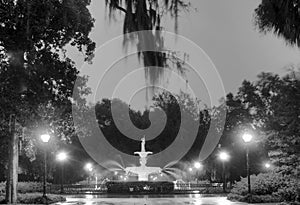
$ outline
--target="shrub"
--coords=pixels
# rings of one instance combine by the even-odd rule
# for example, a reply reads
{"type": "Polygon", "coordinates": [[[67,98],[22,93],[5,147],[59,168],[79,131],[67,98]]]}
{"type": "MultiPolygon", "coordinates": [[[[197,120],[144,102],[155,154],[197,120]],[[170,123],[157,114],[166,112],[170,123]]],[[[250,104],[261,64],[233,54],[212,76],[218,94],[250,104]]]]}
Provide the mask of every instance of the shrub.
{"type": "MultiPolygon", "coordinates": [[[[43,189],[43,183],[39,182],[18,182],[18,193],[32,193],[41,192],[43,189]]],[[[0,182],[0,194],[3,193],[5,193],[5,187],[6,183],[4,182],[0,182]]]]}
{"type": "Polygon", "coordinates": [[[275,197],[271,195],[242,195],[234,194],[230,193],[227,198],[230,200],[235,201],[245,202],[258,203],[266,203],[279,202],[280,200],[280,199],[275,197]]]}
{"type": "Polygon", "coordinates": [[[5,182],[0,182],[0,195],[5,193],[5,182]]]}
{"type": "Polygon", "coordinates": [[[0,204],[4,204],[5,202],[5,197],[2,195],[0,195],[0,204]]]}
{"type": "Polygon", "coordinates": [[[39,182],[18,182],[18,192],[21,193],[30,193],[41,192],[43,189],[43,183],[39,182]]]}
{"type": "Polygon", "coordinates": [[[19,203],[28,204],[48,204],[60,202],[66,201],[66,198],[62,196],[58,195],[48,194],[47,196],[47,200],[46,202],[42,195],[43,194],[37,193],[32,193],[28,194],[19,194],[18,197],[18,201],[19,203]]]}
{"type": "MultiPolygon", "coordinates": [[[[18,194],[17,201],[18,203],[25,204],[49,204],[66,201],[66,198],[62,196],[58,195],[48,194],[47,196],[47,200],[46,202],[42,195],[43,194],[37,193],[31,193],[27,194],[18,194]]],[[[4,196],[0,196],[0,204],[5,204],[5,198],[4,196]]]]}
{"type": "Polygon", "coordinates": [[[228,200],[246,201],[250,201],[254,203],[269,202],[292,201],[296,201],[297,195],[297,189],[299,186],[299,181],[289,175],[285,175],[282,173],[270,172],[272,173],[263,173],[256,175],[251,175],[251,192],[252,196],[248,196],[248,187],[247,178],[242,178],[241,181],[236,183],[228,196],[228,200]]]}

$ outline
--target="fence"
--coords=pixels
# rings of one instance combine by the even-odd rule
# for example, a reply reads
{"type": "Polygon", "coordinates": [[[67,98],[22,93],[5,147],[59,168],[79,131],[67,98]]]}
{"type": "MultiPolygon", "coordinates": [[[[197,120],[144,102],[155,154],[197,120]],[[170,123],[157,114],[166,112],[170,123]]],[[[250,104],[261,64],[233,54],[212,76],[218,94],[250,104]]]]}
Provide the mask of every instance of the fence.
{"type": "MultiPolygon", "coordinates": [[[[74,184],[76,185],[70,184],[66,184],[68,185],[63,185],[63,193],[66,194],[97,194],[106,193],[107,189],[105,185],[106,184],[101,185],[97,184],[81,185],[74,184]]],[[[53,185],[49,186],[49,193],[53,193],[55,194],[62,193],[61,186],[62,185],[53,185]]]]}
{"type": "MultiPolygon", "coordinates": [[[[205,194],[216,193],[221,193],[223,192],[222,183],[201,184],[191,183],[176,183],[178,184],[174,184],[174,193],[201,193],[205,194]]],[[[107,193],[107,188],[105,184],[101,184],[77,185],[69,185],[69,184],[63,186],[63,193],[66,194],[103,194],[107,193]]],[[[59,185],[48,185],[47,189],[49,193],[53,193],[56,194],[61,193],[61,186],[59,185]]]]}

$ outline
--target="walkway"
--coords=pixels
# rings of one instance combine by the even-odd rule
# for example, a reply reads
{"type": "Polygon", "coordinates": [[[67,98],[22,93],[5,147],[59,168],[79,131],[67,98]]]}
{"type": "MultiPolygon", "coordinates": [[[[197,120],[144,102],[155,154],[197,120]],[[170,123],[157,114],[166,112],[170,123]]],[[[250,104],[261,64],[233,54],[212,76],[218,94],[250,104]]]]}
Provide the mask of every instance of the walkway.
{"type": "MultiPolygon", "coordinates": [[[[226,199],[226,197],[201,197],[201,195],[193,194],[195,195],[184,195],[162,196],[157,195],[141,196],[116,196],[118,195],[110,196],[105,196],[87,195],[79,197],[77,196],[67,196],[67,201],[63,203],[57,203],[57,205],[247,205],[247,203],[236,202],[232,202],[226,199]]],[[[254,204],[257,205],[276,205],[274,204],[254,204]]]]}

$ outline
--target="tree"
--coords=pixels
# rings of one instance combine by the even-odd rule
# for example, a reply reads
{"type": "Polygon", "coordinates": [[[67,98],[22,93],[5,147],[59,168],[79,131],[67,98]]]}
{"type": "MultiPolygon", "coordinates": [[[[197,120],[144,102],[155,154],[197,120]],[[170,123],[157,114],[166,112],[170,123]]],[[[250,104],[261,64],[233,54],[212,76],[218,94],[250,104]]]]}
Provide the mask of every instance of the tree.
{"type": "MultiPolygon", "coordinates": [[[[146,148],[154,153],[159,153],[168,148],[179,134],[185,137],[184,139],[191,137],[197,131],[194,141],[191,141],[192,146],[183,157],[182,161],[193,160],[197,159],[205,139],[210,122],[210,113],[206,110],[201,110],[201,114],[199,116],[199,110],[198,103],[187,94],[183,93],[174,96],[169,93],[165,92],[155,96],[153,100],[154,104],[152,108],[143,112],[133,110],[125,103],[118,99],[109,100],[105,99],[95,105],[95,111],[98,124],[106,139],[110,144],[126,154],[133,155],[134,152],[140,149],[140,143],[139,141],[127,138],[126,135],[131,136],[136,136],[135,130],[128,130],[128,120],[122,114],[129,110],[130,121],[139,129],[147,129],[151,124],[152,130],[160,130],[161,122],[160,120],[155,120],[157,116],[162,116],[161,113],[165,113],[166,121],[162,131],[153,139],[147,141],[146,148]],[[115,103],[114,108],[114,112],[118,113],[118,119],[113,118],[111,108],[112,103],[115,103]],[[152,114],[152,119],[150,124],[149,118],[152,114]],[[122,134],[120,130],[124,131],[128,134],[122,134]],[[194,127],[200,129],[195,131],[194,127]]],[[[150,136],[153,133],[149,133],[150,136]]]]}
{"type": "Polygon", "coordinates": [[[293,0],[262,0],[262,2],[259,6],[255,11],[255,15],[256,24],[261,32],[272,32],[278,36],[284,38],[288,44],[293,45],[300,47],[300,12],[299,14],[300,6],[300,2],[293,0]]]}
{"type": "Polygon", "coordinates": [[[11,127],[11,131],[6,131],[6,135],[11,135],[10,146],[11,159],[9,165],[9,174],[7,178],[7,201],[11,203],[16,203],[17,169],[17,155],[18,137],[14,130],[15,119],[23,127],[29,124],[31,120],[38,118],[37,108],[41,106],[46,108],[53,107],[64,110],[58,118],[71,110],[71,99],[74,84],[78,73],[72,61],[64,56],[64,45],[70,44],[77,47],[79,51],[85,51],[85,60],[91,60],[95,48],[95,44],[88,36],[93,26],[93,20],[87,8],[90,3],[90,0],[75,0],[31,1],[19,0],[15,1],[5,0],[0,2],[0,42],[1,64],[1,84],[1,106],[2,118],[6,123],[6,128],[11,127]],[[11,123],[8,127],[9,118],[11,123]]]}
{"type": "Polygon", "coordinates": [[[243,84],[237,97],[244,103],[251,112],[252,119],[252,124],[256,126],[261,132],[260,136],[270,157],[274,164],[278,166],[283,171],[295,176],[299,175],[299,146],[300,142],[299,133],[299,117],[300,113],[299,108],[300,85],[297,71],[290,71],[287,75],[283,77],[270,73],[262,73],[258,75],[258,80],[252,83],[246,82],[243,84]]]}
{"type": "MultiPolygon", "coordinates": [[[[177,33],[178,25],[178,15],[181,10],[186,10],[191,6],[188,0],[134,0],[127,0],[123,1],[117,0],[106,0],[106,4],[109,9],[109,15],[112,16],[117,10],[124,14],[123,34],[125,34],[124,41],[124,46],[129,42],[127,41],[137,40],[137,49],[139,58],[142,58],[145,68],[145,73],[146,83],[151,86],[149,91],[148,87],[146,92],[150,91],[152,94],[150,98],[154,97],[154,89],[152,85],[157,85],[162,77],[163,79],[164,69],[159,69],[162,67],[174,67],[182,73],[184,70],[184,61],[179,60],[176,56],[176,52],[172,51],[166,53],[166,49],[164,48],[163,37],[159,34],[162,30],[161,23],[162,16],[169,13],[175,20],[175,30],[177,33]]],[[[149,97],[147,92],[146,96],[147,102],[149,97]]]]}
{"type": "MultiPolygon", "coordinates": [[[[246,164],[244,143],[242,139],[242,134],[247,131],[253,131],[256,137],[255,139],[256,143],[251,146],[250,158],[251,166],[251,173],[257,173],[261,172],[261,162],[265,161],[267,153],[264,149],[264,141],[260,137],[262,133],[256,125],[251,110],[249,103],[244,102],[241,96],[250,94],[255,90],[248,81],[244,81],[237,95],[235,96],[231,93],[227,94],[226,99],[226,119],[223,132],[218,146],[206,161],[207,161],[207,172],[211,181],[222,181],[222,163],[219,157],[219,152],[224,151],[230,155],[230,160],[227,161],[225,165],[226,172],[226,178],[232,183],[241,177],[246,175],[246,164]]],[[[256,102],[252,101],[251,102],[256,104],[256,102]]],[[[251,99],[255,99],[252,96],[251,99]]]]}

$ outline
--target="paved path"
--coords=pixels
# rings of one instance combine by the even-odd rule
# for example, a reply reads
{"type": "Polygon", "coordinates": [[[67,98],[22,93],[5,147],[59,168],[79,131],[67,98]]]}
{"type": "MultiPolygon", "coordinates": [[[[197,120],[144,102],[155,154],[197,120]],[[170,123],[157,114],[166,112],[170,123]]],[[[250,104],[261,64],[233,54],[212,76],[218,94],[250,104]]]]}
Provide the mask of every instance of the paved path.
{"type": "MultiPolygon", "coordinates": [[[[149,196],[130,196],[133,198],[124,198],[124,196],[115,196],[111,198],[106,196],[97,196],[88,195],[80,197],[74,196],[67,197],[67,201],[63,203],[57,203],[57,205],[247,205],[247,203],[236,202],[232,202],[226,199],[226,197],[201,197],[201,195],[175,195],[171,197],[149,196]]],[[[268,205],[276,205],[274,204],[265,204],[268,205]]]]}

